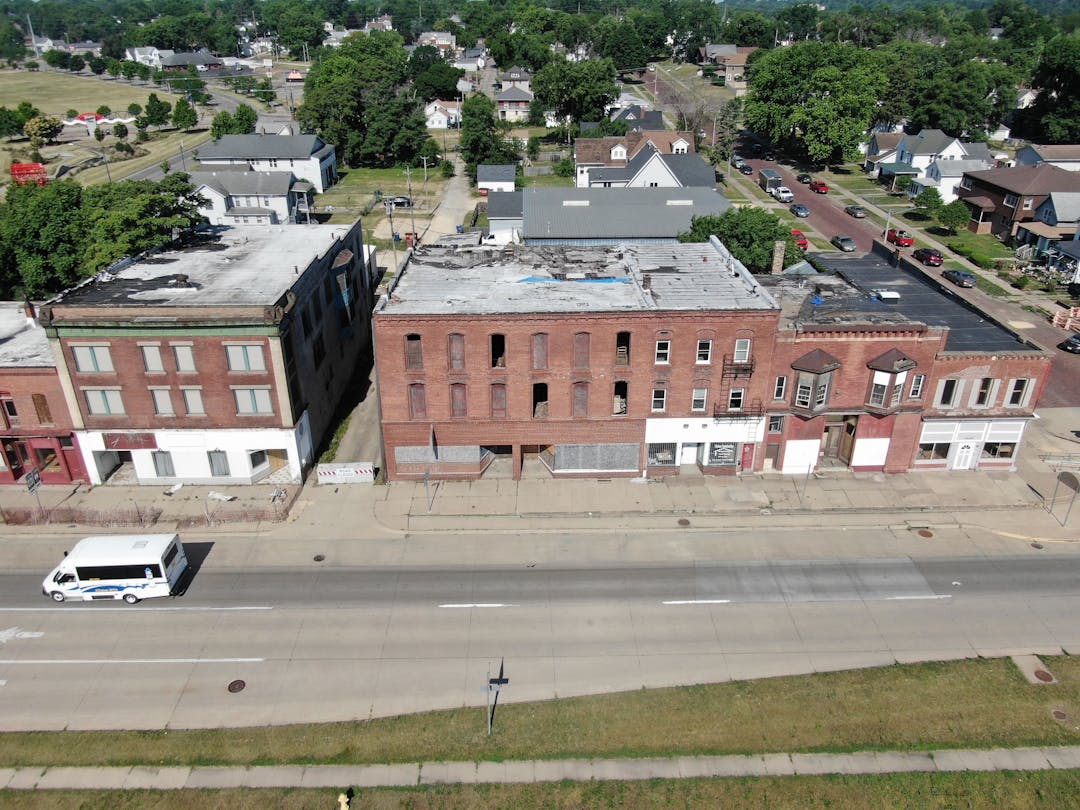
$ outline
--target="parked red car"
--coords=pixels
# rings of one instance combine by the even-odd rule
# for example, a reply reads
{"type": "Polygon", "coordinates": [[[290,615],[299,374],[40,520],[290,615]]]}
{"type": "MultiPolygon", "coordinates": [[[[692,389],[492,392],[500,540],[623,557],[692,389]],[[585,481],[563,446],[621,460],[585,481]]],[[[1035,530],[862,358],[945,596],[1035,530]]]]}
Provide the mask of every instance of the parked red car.
{"type": "Polygon", "coordinates": [[[931,248],[919,248],[914,251],[912,255],[917,260],[928,266],[941,266],[943,262],[943,257],[941,253],[935,249],[931,248]]]}
{"type": "Polygon", "coordinates": [[[809,245],[808,239],[801,230],[793,229],[791,231],[792,239],[798,248],[804,251],[808,249],[809,245]]]}
{"type": "Polygon", "coordinates": [[[829,186],[823,180],[815,180],[809,183],[809,189],[815,193],[826,194],[829,192],[829,186]]]}
{"type": "Polygon", "coordinates": [[[913,245],[915,241],[914,237],[909,233],[901,229],[889,229],[886,234],[886,241],[901,247],[909,247],[913,245]]]}

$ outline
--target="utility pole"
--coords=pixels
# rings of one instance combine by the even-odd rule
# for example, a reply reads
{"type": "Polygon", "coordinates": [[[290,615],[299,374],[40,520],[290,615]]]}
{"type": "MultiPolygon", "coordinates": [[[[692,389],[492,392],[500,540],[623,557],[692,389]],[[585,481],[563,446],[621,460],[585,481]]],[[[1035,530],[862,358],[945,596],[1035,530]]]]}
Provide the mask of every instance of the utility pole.
{"type": "Polygon", "coordinates": [[[392,273],[397,274],[397,241],[395,237],[394,229],[393,216],[394,204],[388,200],[385,203],[385,208],[390,224],[393,261],[392,273]]]}
{"type": "Polygon", "coordinates": [[[411,168],[406,166],[405,171],[407,182],[408,195],[410,202],[409,208],[411,221],[411,230],[413,234],[413,247],[415,248],[417,239],[417,235],[415,223],[415,202],[412,197],[411,182],[411,168]]]}
{"type": "Polygon", "coordinates": [[[35,57],[40,58],[40,51],[32,26],[32,24],[29,13],[26,17],[30,33],[33,48],[35,53],[35,57]]]}
{"type": "Polygon", "coordinates": [[[428,182],[428,160],[431,159],[427,156],[421,156],[421,160],[423,161],[424,173],[424,183],[428,182]]]}

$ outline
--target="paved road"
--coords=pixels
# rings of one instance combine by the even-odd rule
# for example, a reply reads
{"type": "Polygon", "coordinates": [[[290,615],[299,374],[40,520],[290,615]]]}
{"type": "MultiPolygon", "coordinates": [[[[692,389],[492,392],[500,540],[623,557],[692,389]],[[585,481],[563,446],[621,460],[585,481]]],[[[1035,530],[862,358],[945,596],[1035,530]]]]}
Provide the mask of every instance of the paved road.
{"type": "Polygon", "coordinates": [[[185,597],[126,606],[114,603],[52,605],[39,594],[40,572],[0,575],[0,728],[145,728],[264,724],[357,718],[484,703],[483,684],[490,668],[505,656],[512,686],[503,697],[517,700],[886,664],[901,661],[1080,649],[1080,630],[1073,619],[1080,606],[1080,557],[1065,555],[988,560],[983,558],[895,559],[840,562],[748,562],[559,568],[254,570],[245,572],[203,567],[185,597]],[[234,695],[224,687],[241,678],[248,688],[234,695]]]}

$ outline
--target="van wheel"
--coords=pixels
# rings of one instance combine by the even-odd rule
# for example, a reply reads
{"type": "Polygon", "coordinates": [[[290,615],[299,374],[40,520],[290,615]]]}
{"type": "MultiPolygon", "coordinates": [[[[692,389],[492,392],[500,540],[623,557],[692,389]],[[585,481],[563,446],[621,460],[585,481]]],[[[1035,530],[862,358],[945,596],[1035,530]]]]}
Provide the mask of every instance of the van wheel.
{"type": "Polygon", "coordinates": [[[135,604],[139,602],[139,598],[133,593],[125,593],[122,598],[125,603],[130,604],[135,604]]]}
{"type": "Polygon", "coordinates": [[[65,601],[65,595],[61,592],[55,591],[50,593],[52,600],[58,603],[61,603],[65,601]]]}

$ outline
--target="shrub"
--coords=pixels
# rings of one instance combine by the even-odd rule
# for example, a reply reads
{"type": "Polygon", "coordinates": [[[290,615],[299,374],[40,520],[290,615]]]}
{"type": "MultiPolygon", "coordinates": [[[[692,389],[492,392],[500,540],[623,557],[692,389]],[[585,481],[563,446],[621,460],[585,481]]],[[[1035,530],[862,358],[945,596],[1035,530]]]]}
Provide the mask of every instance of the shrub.
{"type": "Polygon", "coordinates": [[[573,177],[575,173],[575,161],[571,158],[565,158],[557,163],[554,167],[554,174],[560,177],[573,177]]]}
{"type": "Polygon", "coordinates": [[[440,170],[443,177],[448,179],[454,176],[455,172],[454,164],[449,160],[443,160],[440,164],[440,170]]]}
{"type": "Polygon", "coordinates": [[[1012,281],[1012,286],[1018,289],[1022,290],[1026,288],[1031,282],[1031,278],[1027,276],[1021,276],[1012,281]]]}

